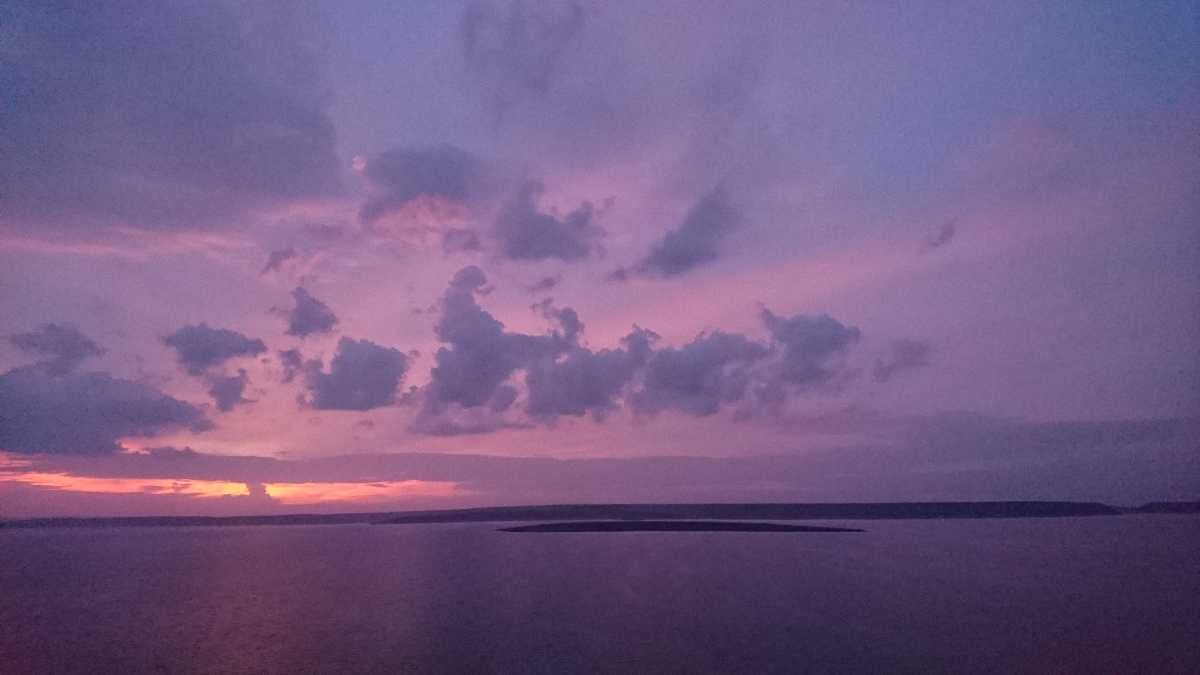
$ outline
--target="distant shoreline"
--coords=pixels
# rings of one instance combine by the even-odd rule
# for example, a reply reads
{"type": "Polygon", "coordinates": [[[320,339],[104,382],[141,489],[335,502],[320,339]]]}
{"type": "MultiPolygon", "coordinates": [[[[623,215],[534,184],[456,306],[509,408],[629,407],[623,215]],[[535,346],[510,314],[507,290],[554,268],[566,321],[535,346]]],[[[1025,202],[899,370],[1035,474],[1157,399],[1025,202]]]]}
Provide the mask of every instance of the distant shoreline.
{"type": "Polygon", "coordinates": [[[1155,502],[1132,508],[1121,508],[1095,502],[1043,501],[980,501],[972,502],[769,503],[673,504],[578,504],[515,506],[423,511],[209,517],[205,516],[160,516],[88,518],[40,518],[0,521],[0,528],[87,527],[207,526],[377,524],[420,524],[522,521],[641,520],[829,520],[1011,518],[1110,516],[1132,513],[1200,514],[1200,502],[1155,502]]]}
{"type": "Polygon", "coordinates": [[[609,533],[632,532],[742,532],[765,533],[844,533],[865,532],[858,528],[828,527],[740,521],[649,520],[620,520],[616,521],[579,521],[557,522],[500,528],[498,531],[516,533],[609,533]]]}

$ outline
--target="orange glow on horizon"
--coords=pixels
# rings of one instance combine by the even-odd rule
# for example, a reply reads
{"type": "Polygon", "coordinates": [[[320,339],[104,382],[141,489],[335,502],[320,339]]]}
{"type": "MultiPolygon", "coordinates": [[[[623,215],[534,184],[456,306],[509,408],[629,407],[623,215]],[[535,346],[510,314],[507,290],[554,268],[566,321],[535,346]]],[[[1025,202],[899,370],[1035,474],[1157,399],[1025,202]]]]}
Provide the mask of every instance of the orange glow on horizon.
{"type": "Polygon", "coordinates": [[[269,483],[264,485],[267,495],[283,505],[313,504],[327,502],[375,502],[414,497],[444,497],[460,495],[457,482],[448,481],[403,480],[366,483],[333,482],[269,483]]]}
{"type": "Polygon", "coordinates": [[[235,496],[249,496],[250,492],[245,483],[232,481],[96,477],[76,476],[65,473],[26,472],[0,475],[0,481],[18,482],[38,487],[75,492],[114,494],[178,495],[205,498],[235,496]]]}
{"type": "MultiPolygon", "coordinates": [[[[253,493],[249,483],[238,481],[149,478],[97,477],[78,476],[62,472],[14,472],[0,474],[0,482],[19,483],[40,488],[73,492],[98,494],[157,495],[174,495],[203,498],[226,497],[250,497],[253,493]]],[[[402,480],[363,483],[335,482],[268,483],[263,485],[265,496],[282,505],[302,505],[332,502],[373,503],[416,497],[446,497],[462,495],[458,483],[451,481],[402,480]]]]}

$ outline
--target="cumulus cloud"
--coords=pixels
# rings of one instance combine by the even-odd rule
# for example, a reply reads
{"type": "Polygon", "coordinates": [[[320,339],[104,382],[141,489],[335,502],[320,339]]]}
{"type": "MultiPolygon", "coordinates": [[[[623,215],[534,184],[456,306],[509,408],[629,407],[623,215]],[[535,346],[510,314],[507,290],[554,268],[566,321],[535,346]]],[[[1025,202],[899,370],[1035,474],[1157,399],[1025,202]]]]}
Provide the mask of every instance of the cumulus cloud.
{"type": "Polygon", "coordinates": [[[886,382],[897,373],[905,370],[929,365],[930,345],[926,342],[908,339],[893,340],[890,346],[890,352],[888,356],[877,360],[873,371],[873,379],[877,382],[886,382]]]}
{"type": "Polygon", "coordinates": [[[237,374],[232,376],[211,374],[207,377],[209,387],[208,392],[215,402],[220,411],[227,412],[233,409],[238,404],[248,402],[243,396],[248,380],[247,372],[243,369],[239,369],[237,374]]]}
{"type": "Polygon", "coordinates": [[[554,73],[565,51],[583,30],[584,12],[578,4],[573,3],[565,5],[513,2],[504,7],[494,2],[473,2],[464,13],[459,26],[464,57],[469,68],[485,86],[492,103],[500,115],[515,102],[525,97],[543,94],[551,87],[554,73]]]}
{"type": "Polygon", "coordinates": [[[520,396],[509,383],[514,374],[524,370],[525,412],[534,422],[550,422],[560,416],[592,415],[598,421],[623,404],[639,414],[653,415],[669,409],[700,417],[716,414],[725,406],[746,400],[753,405],[782,403],[794,392],[827,384],[838,372],[838,357],[859,339],[859,331],[825,315],[781,317],[764,308],[762,318],[773,339],[769,345],[740,334],[717,331],[704,333],[680,347],[658,347],[659,335],[636,326],[617,348],[595,350],[581,343],[584,325],[574,309],[556,306],[550,297],[530,306],[555,326],[547,334],[530,335],[506,331],[503,324],[478,305],[477,295],[487,289],[487,278],[479,268],[471,265],[456,273],[441,301],[441,317],[435,327],[438,339],[447,345],[437,351],[429,387],[423,391],[425,403],[412,427],[416,432],[441,434],[474,433],[506,428],[517,422],[504,414],[520,396]],[[753,387],[757,395],[751,401],[747,394],[753,387]]]}
{"type": "Polygon", "coordinates": [[[338,320],[332,310],[324,303],[313,296],[303,287],[298,287],[291,292],[296,305],[287,315],[288,326],[286,334],[302,338],[315,334],[322,334],[331,332],[338,320]]]}
{"type": "Polygon", "coordinates": [[[761,318],[777,344],[782,347],[782,357],[778,369],[778,377],[782,382],[800,388],[811,388],[831,382],[836,373],[832,362],[836,356],[843,353],[861,337],[859,328],[846,326],[828,315],[797,315],[790,317],[781,317],[764,308],[761,313],[761,318]]]}
{"type": "Polygon", "coordinates": [[[553,305],[553,298],[547,298],[539,302],[531,305],[531,309],[543,317],[559,324],[561,330],[559,334],[567,343],[575,343],[583,332],[584,326],[576,311],[569,307],[560,308],[553,305]]]}
{"type": "Polygon", "coordinates": [[[115,378],[105,373],[69,373],[56,375],[38,367],[26,367],[12,370],[0,376],[0,450],[22,453],[105,454],[120,451],[120,438],[131,436],[151,436],[166,430],[188,428],[198,431],[210,427],[200,410],[190,404],[173,398],[143,384],[115,378]]]}
{"type": "Polygon", "coordinates": [[[478,305],[475,297],[487,284],[486,276],[477,266],[469,266],[456,273],[441,301],[441,316],[435,327],[435,335],[447,346],[436,351],[427,403],[434,411],[451,402],[466,408],[481,406],[490,401],[499,387],[517,370],[536,359],[561,353],[571,344],[558,333],[540,336],[506,332],[502,323],[478,305]]]}
{"type": "Polygon", "coordinates": [[[263,21],[250,26],[243,15],[244,6],[220,2],[188,3],[133,2],[68,4],[30,0],[15,0],[0,7],[0,24],[5,27],[4,67],[0,71],[0,89],[10,93],[3,112],[4,133],[0,135],[0,185],[4,186],[4,219],[13,223],[85,227],[95,225],[182,227],[218,223],[243,210],[289,200],[334,194],[340,190],[332,124],[324,112],[319,63],[298,31],[305,22],[263,21]]]}
{"type": "Polygon", "coordinates": [[[9,342],[24,352],[40,355],[43,359],[37,364],[48,370],[51,374],[62,375],[75,369],[85,359],[102,355],[105,350],[73,326],[48,323],[31,332],[15,334],[9,337],[9,342]]]}
{"type": "Polygon", "coordinates": [[[570,261],[586,258],[596,250],[596,242],[604,236],[604,230],[594,224],[595,210],[590,202],[585,202],[565,215],[540,210],[538,201],[545,188],[540,182],[530,181],[522,185],[514,197],[497,218],[493,231],[501,255],[509,259],[535,261],[554,259],[570,261]]]}
{"type": "Polygon", "coordinates": [[[308,402],[313,408],[321,410],[353,410],[362,411],[389,405],[394,402],[396,390],[408,369],[408,357],[397,349],[380,346],[367,340],[357,340],[344,337],[339,340],[337,351],[331,362],[329,372],[324,372],[319,361],[307,363],[305,377],[309,393],[308,402]]]}
{"type": "Polygon", "coordinates": [[[375,222],[386,214],[398,210],[419,196],[441,197],[458,203],[474,198],[481,187],[482,169],[476,157],[457,147],[444,144],[435,146],[399,148],[386,151],[367,160],[363,174],[380,192],[369,199],[360,209],[359,216],[361,221],[368,224],[375,222]]]}
{"type": "Polygon", "coordinates": [[[631,267],[618,269],[611,276],[612,280],[622,281],[632,276],[659,277],[672,277],[686,273],[695,268],[715,261],[720,253],[720,243],[737,225],[739,217],[738,213],[729,202],[725,189],[719,185],[703,197],[690,209],[679,226],[667,232],[663,238],[653,245],[649,254],[642,260],[631,267]]]}
{"type": "Polygon", "coordinates": [[[285,384],[293,381],[295,377],[303,368],[303,357],[301,352],[297,349],[279,350],[278,357],[280,364],[283,369],[282,380],[285,384]]]}
{"type": "Polygon", "coordinates": [[[572,348],[562,359],[547,359],[535,362],[528,367],[525,380],[528,390],[527,412],[535,418],[550,419],[560,415],[581,416],[589,412],[598,420],[617,407],[617,398],[639,369],[644,366],[651,352],[653,341],[659,338],[653,332],[635,327],[634,332],[622,339],[622,348],[594,351],[581,347],[572,348]]]}
{"type": "Polygon", "coordinates": [[[698,416],[707,416],[717,413],[721,406],[741,400],[751,380],[750,365],[768,355],[767,347],[742,335],[716,331],[701,335],[680,348],[665,348],[654,351],[646,363],[642,377],[642,387],[632,395],[632,405],[637,412],[653,414],[666,409],[674,409],[698,416]]]}
{"type": "Polygon", "coordinates": [[[196,325],[187,325],[162,339],[163,343],[176,351],[178,361],[191,375],[201,375],[210,368],[217,366],[232,358],[254,356],[266,351],[266,346],[262,340],[250,338],[240,333],[227,329],[212,328],[203,323],[196,325]]]}

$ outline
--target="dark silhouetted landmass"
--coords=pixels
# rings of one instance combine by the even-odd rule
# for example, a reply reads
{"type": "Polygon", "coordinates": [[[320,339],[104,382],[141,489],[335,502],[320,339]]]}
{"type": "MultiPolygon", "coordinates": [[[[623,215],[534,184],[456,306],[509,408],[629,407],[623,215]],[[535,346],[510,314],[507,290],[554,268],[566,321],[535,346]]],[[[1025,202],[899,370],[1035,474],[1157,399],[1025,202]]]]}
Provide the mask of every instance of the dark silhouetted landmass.
{"type": "MultiPolygon", "coordinates": [[[[1062,517],[1116,515],[1131,511],[1099,503],[1054,501],[992,501],[986,502],[762,503],[678,504],[585,504],[518,506],[380,513],[300,514],[221,517],[187,516],[161,517],[48,518],[0,521],[0,527],[110,527],[294,525],[374,523],[379,524],[408,524],[525,521],[641,520],[765,520],[991,518],[1062,517]]],[[[1131,512],[1160,513],[1183,513],[1195,508],[1195,503],[1162,503],[1168,505],[1148,504],[1131,512]]]]}
{"type": "Polygon", "coordinates": [[[827,533],[860,532],[865,531],[857,528],[825,527],[755,522],[720,521],[670,520],[617,520],[615,521],[588,521],[558,522],[502,528],[498,531],[525,533],[597,533],[620,532],[716,532],[827,533]]]}
{"type": "Polygon", "coordinates": [[[1133,510],[1137,513],[1169,513],[1200,514],[1200,501],[1192,502],[1149,502],[1133,510]]]}
{"type": "Polygon", "coordinates": [[[986,518],[1008,518],[1119,515],[1119,509],[1099,503],[1032,501],[1010,502],[911,502],[877,503],[658,504],[589,504],[503,507],[411,512],[380,519],[384,524],[413,524],[417,523],[576,520],[676,520],[687,519],[748,520],[986,518]]]}

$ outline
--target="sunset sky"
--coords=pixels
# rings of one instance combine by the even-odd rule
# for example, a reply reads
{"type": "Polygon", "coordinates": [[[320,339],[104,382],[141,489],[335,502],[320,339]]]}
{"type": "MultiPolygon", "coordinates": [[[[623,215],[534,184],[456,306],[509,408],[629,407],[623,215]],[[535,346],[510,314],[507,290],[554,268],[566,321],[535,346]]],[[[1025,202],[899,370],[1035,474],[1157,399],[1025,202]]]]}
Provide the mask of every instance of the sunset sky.
{"type": "Polygon", "coordinates": [[[1200,8],[1195,2],[370,2],[15,2],[0,4],[0,517],[323,512],[581,501],[841,501],[931,499],[1091,499],[1119,503],[1200,497],[1200,8]]]}

